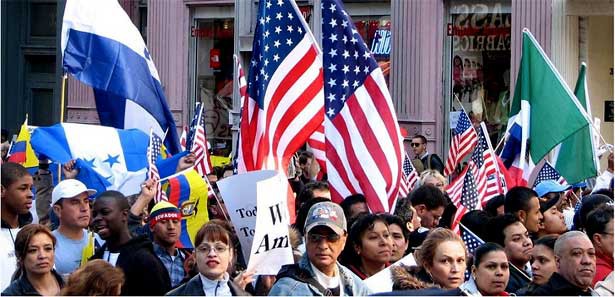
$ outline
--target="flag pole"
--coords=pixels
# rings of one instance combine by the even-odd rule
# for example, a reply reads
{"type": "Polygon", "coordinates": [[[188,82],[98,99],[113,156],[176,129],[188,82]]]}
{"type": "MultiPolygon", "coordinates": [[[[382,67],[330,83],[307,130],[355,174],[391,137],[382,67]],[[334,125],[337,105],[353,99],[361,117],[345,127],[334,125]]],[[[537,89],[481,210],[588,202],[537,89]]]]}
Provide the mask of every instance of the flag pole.
{"type": "MultiPolygon", "coordinates": [[[[65,118],[64,117],[65,102],[66,88],[67,75],[65,72],[62,76],[61,88],[60,101],[60,123],[63,123],[65,118]]],[[[59,183],[62,179],[62,165],[64,165],[60,163],[58,167],[58,181],[59,183]]]]}

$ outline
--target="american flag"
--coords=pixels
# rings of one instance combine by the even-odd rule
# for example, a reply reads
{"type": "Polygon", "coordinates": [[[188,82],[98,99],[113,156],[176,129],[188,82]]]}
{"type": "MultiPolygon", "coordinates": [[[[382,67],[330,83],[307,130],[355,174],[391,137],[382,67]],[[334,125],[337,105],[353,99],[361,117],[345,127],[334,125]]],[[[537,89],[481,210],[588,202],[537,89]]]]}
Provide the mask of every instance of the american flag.
{"type": "Polygon", "coordinates": [[[339,0],[323,0],[321,4],[322,12],[323,52],[325,72],[325,107],[326,111],[325,126],[327,170],[332,199],[338,201],[351,194],[360,193],[364,194],[369,208],[374,212],[388,212],[397,198],[403,176],[402,169],[403,154],[400,131],[390,95],[381,70],[339,0]]]}
{"type": "MultiPolygon", "coordinates": [[[[467,248],[468,253],[470,254],[474,254],[475,250],[479,247],[485,243],[483,240],[467,228],[462,224],[459,224],[460,228],[461,237],[465,244],[467,248]]],[[[468,280],[470,276],[470,272],[468,268],[465,273],[465,279],[468,280]]]]}
{"type": "Polygon", "coordinates": [[[502,186],[502,180],[500,175],[497,161],[489,140],[487,137],[488,133],[484,122],[481,122],[480,127],[477,132],[478,139],[477,144],[471,156],[471,160],[476,166],[476,172],[474,177],[477,185],[479,194],[482,202],[486,202],[491,198],[504,193],[504,189],[502,186]]]}
{"type": "Polygon", "coordinates": [[[464,110],[461,110],[459,118],[456,126],[453,130],[453,137],[449,151],[446,165],[443,173],[448,176],[455,170],[455,168],[463,158],[471,152],[477,144],[478,140],[478,136],[468,116],[464,110]]]}
{"type": "Polygon", "coordinates": [[[312,152],[315,158],[320,166],[321,172],[326,173],[326,155],[325,151],[326,143],[325,145],[324,123],[310,136],[307,142],[308,146],[308,150],[312,152]]]}
{"type": "Polygon", "coordinates": [[[148,170],[148,179],[152,179],[156,181],[156,186],[157,190],[154,199],[155,203],[163,200],[167,200],[166,192],[162,191],[161,183],[159,182],[160,178],[159,172],[156,165],[156,162],[160,154],[162,145],[162,139],[158,136],[152,130],[150,133],[149,142],[149,146],[147,152],[147,158],[149,167],[148,170]]]}
{"type": "Polygon", "coordinates": [[[205,176],[213,171],[209,155],[208,147],[204,125],[203,110],[203,105],[199,102],[196,107],[196,111],[190,129],[190,133],[188,137],[188,145],[187,150],[191,151],[195,156],[195,163],[194,167],[201,176],[205,176]]]}
{"type": "Polygon", "coordinates": [[[243,71],[241,59],[235,55],[236,77],[239,88],[239,93],[241,100],[241,109],[240,132],[237,140],[236,153],[233,161],[234,165],[234,174],[247,172],[247,168],[253,168],[251,152],[252,152],[252,146],[253,140],[246,138],[251,135],[248,131],[250,124],[249,110],[254,111],[254,100],[250,100],[247,91],[247,84],[244,71],[243,71]]]}
{"type": "Polygon", "coordinates": [[[469,211],[482,208],[481,202],[481,198],[477,183],[475,179],[478,169],[474,163],[470,162],[461,175],[458,176],[456,180],[452,182],[446,190],[453,203],[457,206],[457,211],[450,228],[456,232],[459,232],[459,223],[462,217],[469,211]]]}
{"type": "Polygon", "coordinates": [[[254,37],[248,82],[249,103],[244,108],[243,122],[249,120],[249,125],[241,125],[242,140],[249,140],[241,148],[251,148],[251,153],[243,151],[247,171],[262,169],[274,169],[285,172],[290,158],[323,122],[324,112],[322,57],[314,38],[294,1],[282,0],[261,0],[259,4],[257,22],[254,37]],[[245,158],[252,155],[252,162],[245,158]]]}
{"type": "Polygon", "coordinates": [[[562,185],[567,185],[567,182],[548,161],[545,161],[543,166],[539,171],[532,187],[534,188],[541,182],[547,180],[553,180],[562,185]]]}
{"type": "Polygon", "coordinates": [[[418,182],[419,176],[410,159],[407,153],[405,155],[404,161],[402,165],[403,175],[403,180],[400,184],[399,197],[402,198],[406,198],[413,189],[417,182],[418,182]]]}

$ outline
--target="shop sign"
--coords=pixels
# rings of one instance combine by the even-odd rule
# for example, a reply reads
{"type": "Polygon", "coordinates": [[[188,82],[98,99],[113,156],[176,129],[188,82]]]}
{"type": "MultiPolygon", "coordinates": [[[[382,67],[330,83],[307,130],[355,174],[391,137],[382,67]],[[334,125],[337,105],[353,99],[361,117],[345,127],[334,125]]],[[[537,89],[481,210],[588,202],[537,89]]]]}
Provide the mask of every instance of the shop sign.
{"type": "Polygon", "coordinates": [[[501,4],[496,3],[491,7],[485,4],[474,4],[472,5],[462,4],[455,7],[454,19],[453,23],[447,24],[447,35],[453,36],[454,51],[510,51],[511,13],[503,13],[501,4]]]}
{"type": "Polygon", "coordinates": [[[375,31],[372,41],[371,49],[372,53],[376,56],[389,56],[391,51],[391,33],[389,29],[380,29],[375,31]]]}

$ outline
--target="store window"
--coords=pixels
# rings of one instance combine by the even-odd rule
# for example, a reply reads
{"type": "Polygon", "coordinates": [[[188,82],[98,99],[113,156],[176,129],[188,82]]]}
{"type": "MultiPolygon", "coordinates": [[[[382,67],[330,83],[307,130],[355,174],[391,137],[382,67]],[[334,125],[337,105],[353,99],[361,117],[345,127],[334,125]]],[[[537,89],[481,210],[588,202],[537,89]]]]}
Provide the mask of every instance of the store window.
{"type": "Polygon", "coordinates": [[[509,1],[474,1],[467,3],[453,0],[450,4],[450,18],[447,27],[447,33],[451,40],[451,71],[450,75],[451,89],[451,110],[460,110],[460,103],[473,121],[476,126],[483,120],[486,124],[492,144],[496,145],[505,132],[510,104],[511,17],[509,1]]]}
{"type": "Polygon", "coordinates": [[[234,22],[233,18],[218,18],[214,19],[202,19],[196,20],[196,24],[191,33],[196,40],[196,87],[195,94],[196,100],[202,102],[204,106],[204,117],[206,133],[214,154],[220,156],[229,156],[232,146],[232,134],[229,122],[229,112],[232,108],[233,82],[234,22]]]}

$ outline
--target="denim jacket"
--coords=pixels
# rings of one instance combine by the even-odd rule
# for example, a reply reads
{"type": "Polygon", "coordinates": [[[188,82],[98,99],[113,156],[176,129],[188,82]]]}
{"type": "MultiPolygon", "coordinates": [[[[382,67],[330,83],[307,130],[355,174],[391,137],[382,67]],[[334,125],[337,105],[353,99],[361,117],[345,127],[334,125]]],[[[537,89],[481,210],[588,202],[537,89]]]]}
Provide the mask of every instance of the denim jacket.
{"type": "MultiPolygon", "coordinates": [[[[270,296],[322,296],[322,293],[317,288],[310,284],[295,279],[290,277],[278,278],[269,293],[270,296]]],[[[337,263],[343,288],[343,296],[365,296],[370,294],[371,292],[358,276],[345,267],[338,263],[337,263]]],[[[311,266],[306,252],[298,263],[300,268],[310,273],[310,278],[317,279],[311,266]]]]}

